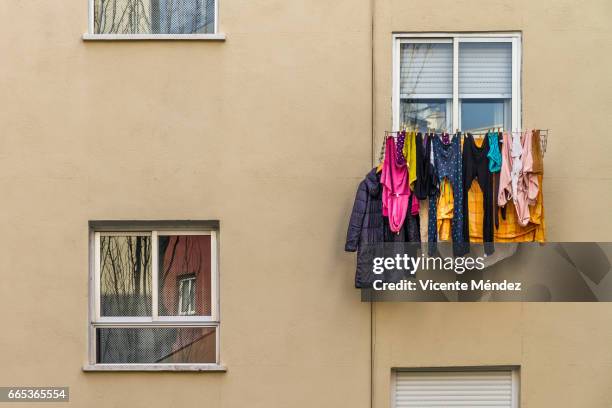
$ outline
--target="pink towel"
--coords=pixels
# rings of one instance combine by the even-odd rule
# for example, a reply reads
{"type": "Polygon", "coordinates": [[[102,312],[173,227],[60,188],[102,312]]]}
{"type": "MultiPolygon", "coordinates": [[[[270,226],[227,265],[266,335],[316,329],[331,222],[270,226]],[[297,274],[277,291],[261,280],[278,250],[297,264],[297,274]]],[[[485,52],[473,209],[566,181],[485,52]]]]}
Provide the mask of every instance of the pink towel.
{"type": "MultiPolygon", "coordinates": [[[[381,177],[381,183],[383,187],[382,195],[383,215],[388,217],[390,229],[394,232],[400,232],[406,217],[411,192],[409,187],[408,178],[408,169],[405,162],[402,164],[398,164],[396,146],[393,137],[386,138],[385,155],[381,177]]],[[[411,209],[411,214],[416,215],[419,211],[419,205],[418,200],[414,196],[411,209]]]]}

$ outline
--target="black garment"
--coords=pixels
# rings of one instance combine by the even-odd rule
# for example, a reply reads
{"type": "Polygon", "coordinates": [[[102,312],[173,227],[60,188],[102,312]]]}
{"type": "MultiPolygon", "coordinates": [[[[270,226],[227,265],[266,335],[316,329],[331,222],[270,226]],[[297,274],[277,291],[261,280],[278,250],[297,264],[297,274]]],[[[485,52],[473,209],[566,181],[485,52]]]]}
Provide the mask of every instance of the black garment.
{"type": "MultiPolygon", "coordinates": [[[[387,251],[393,252],[394,247],[384,248],[382,243],[420,242],[420,233],[419,216],[407,214],[403,228],[396,234],[390,230],[387,218],[382,216],[382,187],[380,183],[380,175],[374,167],[359,185],[350,218],[345,247],[346,252],[357,252],[357,262],[355,278],[355,287],[360,288],[370,288],[374,280],[383,278],[378,275],[374,275],[372,269],[372,261],[375,256],[384,256],[387,251]]],[[[390,278],[386,277],[386,281],[399,281],[403,276],[396,275],[390,278]]],[[[400,251],[403,246],[398,246],[396,250],[400,251]]]]}
{"type": "Polygon", "coordinates": [[[380,183],[380,175],[376,173],[376,168],[373,168],[366,176],[364,180],[359,184],[350,218],[345,247],[345,251],[354,252],[358,250],[360,244],[384,242],[383,230],[382,203],[382,187],[380,183]]]}
{"type": "Polygon", "coordinates": [[[468,192],[471,186],[473,180],[477,178],[478,182],[483,194],[483,212],[484,216],[483,223],[483,239],[485,252],[488,256],[494,252],[494,247],[493,242],[494,238],[493,191],[493,178],[489,170],[489,160],[487,156],[489,149],[489,145],[488,138],[485,137],[481,147],[477,146],[472,135],[468,134],[465,139],[463,149],[462,170],[463,168],[463,192],[464,196],[463,203],[464,208],[463,233],[466,242],[466,246],[469,246],[469,222],[468,199],[468,192]]]}
{"type": "Polygon", "coordinates": [[[345,247],[346,252],[357,252],[357,261],[355,279],[355,285],[358,289],[371,287],[373,282],[376,278],[372,271],[372,261],[379,249],[376,245],[384,242],[385,230],[382,213],[382,187],[380,183],[380,174],[375,173],[377,168],[373,168],[359,185],[350,218],[345,247]]]}
{"type": "Polygon", "coordinates": [[[432,138],[425,136],[425,142],[422,133],[418,133],[416,137],[416,172],[417,178],[414,187],[414,193],[419,200],[425,200],[431,195],[435,195],[436,189],[435,169],[430,159],[432,144],[432,138]]]}
{"type": "Polygon", "coordinates": [[[414,194],[411,194],[409,200],[407,214],[402,228],[396,234],[390,229],[387,217],[383,217],[384,221],[384,242],[408,242],[419,243],[421,242],[420,229],[420,219],[419,214],[411,215],[412,204],[412,200],[416,198],[414,194]]]}

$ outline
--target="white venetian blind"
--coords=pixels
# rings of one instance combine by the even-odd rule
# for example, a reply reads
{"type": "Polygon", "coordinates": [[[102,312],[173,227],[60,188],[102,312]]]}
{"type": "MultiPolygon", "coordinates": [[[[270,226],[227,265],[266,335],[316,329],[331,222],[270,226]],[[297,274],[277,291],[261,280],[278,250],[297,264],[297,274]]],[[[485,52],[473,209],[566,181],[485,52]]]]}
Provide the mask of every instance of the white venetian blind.
{"type": "Polygon", "coordinates": [[[459,46],[459,97],[479,97],[512,98],[512,42],[461,42],[459,46]]]}
{"type": "Polygon", "coordinates": [[[453,86],[453,48],[452,43],[402,43],[400,50],[400,98],[452,98],[453,86]]]}
{"type": "Polygon", "coordinates": [[[511,408],[516,407],[513,394],[512,370],[502,371],[432,371],[426,372],[398,371],[396,375],[394,395],[395,403],[395,408],[416,407],[438,408],[455,407],[502,408],[511,408]]]}

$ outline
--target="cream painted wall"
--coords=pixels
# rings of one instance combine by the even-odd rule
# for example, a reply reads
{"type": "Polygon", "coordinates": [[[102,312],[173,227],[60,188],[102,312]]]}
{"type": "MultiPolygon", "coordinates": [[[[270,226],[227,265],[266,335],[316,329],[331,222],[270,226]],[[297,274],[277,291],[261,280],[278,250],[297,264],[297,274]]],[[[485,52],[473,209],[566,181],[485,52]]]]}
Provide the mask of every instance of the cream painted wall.
{"type": "MultiPolygon", "coordinates": [[[[548,239],[552,241],[609,241],[612,222],[608,209],[612,191],[610,159],[612,139],[606,136],[612,121],[612,82],[609,68],[612,51],[612,3],[605,0],[571,1],[495,1],[437,0],[422,2],[386,0],[376,2],[375,25],[375,136],[391,127],[391,92],[392,32],[521,31],[523,35],[523,127],[552,128],[545,160],[544,186],[548,239]]],[[[607,407],[612,405],[612,392],[608,384],[612,376],[612,354],[609,346],[612,342],[612,307],[607,304],[541,304],[535,303],[420,304],[378,303],[375,307],[375,408],[390,407],[391,368],[503,365],[520,365],[521,407],[607,407]]],[[[379,149],[381,137],[375,141],[379,149]]]]}
{"type": "MultiPolygon", "coordinates": [[[[226,42],[164,42],[84,43],[79,37],[87,28],[87,1],[53,2],[36,0],[0,3],[0,51],[0,190],[3,194],[0,215],[0,271],[4,280],[0,288],[0,385],[70,385],[72,407],[175,407],[200,405],[214,407],[370,407],[370,308],[352,287],[354,256],[342,253],[346,224],[356,186],[371,165],[372,119],[376,144],[391,122],[391,34],[395,31],[523,31],[523,124],[553,129],[546,160],[546,205],[550,240],[607,240],[611,224],[607,212],[610,190],[609,139],[605,134],[612,92],[609,72],[611,5],[606,1],[375,1],[374,60],[371,54],[370,1],[220,0],[220,29],[228,35],[226,42]],[[221,357],[228,373],[82,373],[87,351],[88,219],[218,219],[221,223],[221,357]],[[374,106],[371,102],[372,60],[374,64],[374,106]]],[[[375,407],[389,407],[391,367],[521,364],[523,406],[601,407],[612,403],[608,382],[612,369],[610,354],[612,311],[606,304],[375,304],[375,407]]]]}
{"type": "Polygon", "coordinates": [[[357,184],[369,169],[371,152],[371,84],[370,9],[368,1],[220,0],[220,29],[228,35],[226,42],[83,42],[80,35],[87,30],[87,0],[56,2],[33,0],[0,2],[0,51],[0,190],[2,194],[0,217],[0,269],[3,280],[0,289],[0,385],[54,385],[71,387],[71,407],[308,407],[369,406],[370,362],[369,305],[359,302],[359,293],[352,288],[354,259],[343,251],[347,220],[357,184]],[[88,220],[96,219],[220,219],[221,305],[221,359],[228,373],[82,373],[87,354],[88,220]]]}

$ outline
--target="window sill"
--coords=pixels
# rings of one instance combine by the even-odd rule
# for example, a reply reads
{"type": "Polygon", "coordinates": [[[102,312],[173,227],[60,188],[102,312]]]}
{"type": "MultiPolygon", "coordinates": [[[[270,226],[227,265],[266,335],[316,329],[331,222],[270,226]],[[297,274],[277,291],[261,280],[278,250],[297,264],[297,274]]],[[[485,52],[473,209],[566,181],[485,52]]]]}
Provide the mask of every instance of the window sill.
{"type": "Polygon", "coordinates": [[[216,364],[88,364],[83,366],[82,370],[85,372],[147,372],[151,371],[162,372],[226,372],[227,368],[224,366],[216,364]]]}
{"type": "Polygon", "coordinates": [[[177,41],[175,40],[184,41],[225,41],[226,37],[225,33],[207,34],[96,34],[84,33],[82,36],[83,41],[146,41],[150,40],[167,41],[177,41]]]}

